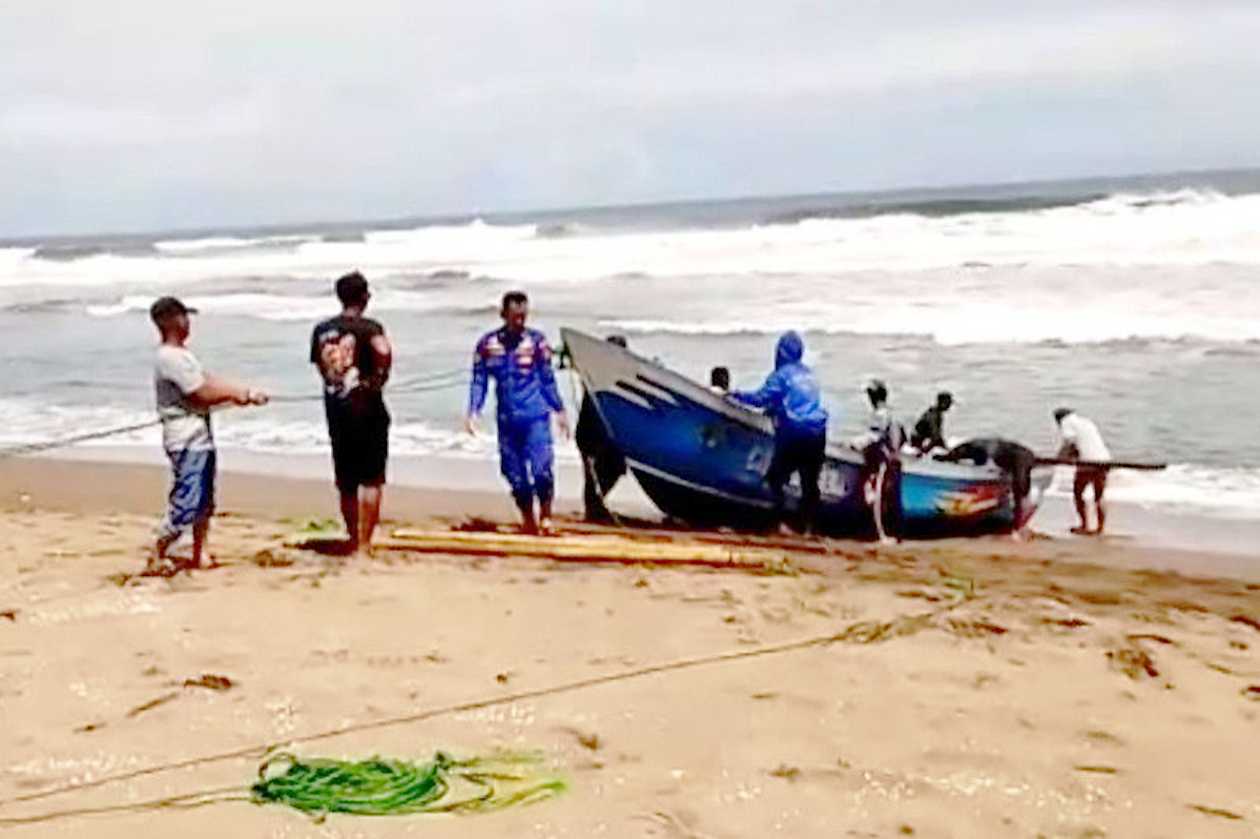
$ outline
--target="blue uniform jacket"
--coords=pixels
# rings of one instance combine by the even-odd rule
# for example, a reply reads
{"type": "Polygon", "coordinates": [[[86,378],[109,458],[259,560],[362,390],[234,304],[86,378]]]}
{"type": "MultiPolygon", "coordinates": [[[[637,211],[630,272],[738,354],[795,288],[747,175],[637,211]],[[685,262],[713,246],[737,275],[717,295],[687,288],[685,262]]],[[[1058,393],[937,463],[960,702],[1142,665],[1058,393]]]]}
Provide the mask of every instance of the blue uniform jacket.
{"type": "Polygon", "coordinates": [[[476,345],[469,399],[469,413],[475,415],[481,412],[487,396],[489,378],[494,378],[498,424],[520,425],[547,418],[551,413],[564,411],[552,366],[552,351],[545,336],[539,331],[528,329],[515,336],[504,327],[484,335],[476,345]]]}
{"type": "Polygon", "coordinates": [[[775,370],[769,375],[764,385],[757,391],[738,391],[732,394],[733,398],[746,405],[762,409],[773,419],[776,428],[779,432],[812,435],[825,433],[829,416],[822,404],[820,388],[812,371],[801,362],[804,351],[804,342],[796,332],[788,332],[779,339],[776,349],[775,370]]]}

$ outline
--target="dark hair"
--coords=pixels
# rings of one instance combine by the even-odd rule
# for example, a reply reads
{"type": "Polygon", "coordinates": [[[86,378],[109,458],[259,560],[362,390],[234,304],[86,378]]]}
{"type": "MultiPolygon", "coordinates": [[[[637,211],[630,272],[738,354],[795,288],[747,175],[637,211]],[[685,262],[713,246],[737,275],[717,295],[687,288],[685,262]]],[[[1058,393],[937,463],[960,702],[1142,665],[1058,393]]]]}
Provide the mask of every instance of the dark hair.
{"type": "Polygon", "coordinates": [[[368,282],[359,271],[354,271],[339,278],[335,284],[336,295],[343,306],[358,306],[365,305],[369,298],[368,282]]]}
{"type": "Polygon", "coordinates": [[[176,317],[196,313],[196,309],[190,309],[178,298],[166,296],[158,299],[150,306],[150,316],[154,324],[162,329],[164,325],[176,317]]]}
{"type": "Polygon", "coordinates": [[[711,386],[724,389],[728,389],[730,384],[730,371],[725,367],[718,366],[712,369],[710,375],[710,382],[711,386]]]}
{"type": "Polygon", "coordinates": [[[621,335],[611,335],[606,338],[608,343],[623,348],[623,349],[628,348],[628,343],[625,337],[621,335]]]}
{"type": "Polygon", "coordinates": [[[936,400],[938,405],[944,407],[951,406],[953,402],[952,393],[945,391],[943,391],[939,393],[938,392],[936,400]]]}
{"type": "Polygon", "coordinates": [[[503,295],[501,310],[505,312],[511,305],[527,304],[529,301],[527,294],[522,291],[509,291],[503,295]]]}
{"type": "Polygon", "coordinates": [[[1073,413],[1073,411],[1069,408],[1061,407],[1054,410],[1053,415],[1057,423],[1061,423],[1064,418],[1073,413]]]}
{"type": "Polygon", "coordinates": [[[885,384],[880,380],[873,380],[866,386],[866,392],[868,396],[873,403],[882,403],[887,401],[888,395],[888,390],[885,384]]]}

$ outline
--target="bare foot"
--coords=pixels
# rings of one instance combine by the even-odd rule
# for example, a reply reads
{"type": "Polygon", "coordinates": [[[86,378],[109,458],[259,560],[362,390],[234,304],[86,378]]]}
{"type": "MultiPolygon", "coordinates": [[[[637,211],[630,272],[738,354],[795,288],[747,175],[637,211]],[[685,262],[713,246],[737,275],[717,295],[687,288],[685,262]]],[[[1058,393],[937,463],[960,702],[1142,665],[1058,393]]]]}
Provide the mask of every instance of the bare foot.
{"type": "Polygon", "coordinates": [[[190,559],[189,560],[177,562],[179,570],[211,570],[220,567],[217,557],[210,555],[205,555],[200,562],[195,562],[190,559]]]}
{"type": "Polygon", "coordinates": [[[1091,535],[1092,531],[1086,527],[1078,526],[1070,528],[1070,533],[1077,535],[1091,535]]]}
{"type": "Polygon", "coordinates": [[[140,576],[157,577],[170,577],[175,575],[180,570],[178,565],[170,559],[163,557],[153,557],[147,560],[145,567],[140,576]]]}

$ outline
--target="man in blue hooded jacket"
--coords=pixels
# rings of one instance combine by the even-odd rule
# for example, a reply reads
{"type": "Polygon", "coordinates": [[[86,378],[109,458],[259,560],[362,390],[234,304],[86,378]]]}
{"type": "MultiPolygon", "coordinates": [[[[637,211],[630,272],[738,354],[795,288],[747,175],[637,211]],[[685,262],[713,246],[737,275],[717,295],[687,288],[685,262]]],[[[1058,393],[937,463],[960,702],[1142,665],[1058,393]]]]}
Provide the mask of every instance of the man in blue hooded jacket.
{"type": "Polygon", "coordinates": [[[494,378],[497,407],[497,425],[501,471],[511,487],[513,497],[522,515],[523,528],[527,533],[549,532],[554,492],[553,464],[554,460],[550,422],[554,412],[561,431],[567,438],[569,431],[564,405],[557,388],[552,362],[552,351],[545,336],[539,331],[527,328],[528,298],[523,292],[509,292],[503,297],[501,315],[505,326],[484,335],[478,342],[475,350],[466,424],[469,433],[476,434],[478,418],[487,398],[489,379],[494,378]],[[537,518],[534,511],[535,497],[538,503],[537,518]]]}
{"type": "Polygon", "coordinates": [[[819,479],[825,457],[828,412],[822,405],[820,388],[812,370],[803,363],[804,343],[799,334],[790,330],[779,339],[776,349],[775,368],[758,391],[737,391],[730,394],[737,402],[763,410],[773,421],[775,429],[775,450],[766,478],[774,499],[776,516],[782,523],[785,503],[784,488],[793,473],[799,473],[802,493],[800,516],[802,532],[811,533],[815,525],[820,500],[819,479]]]}

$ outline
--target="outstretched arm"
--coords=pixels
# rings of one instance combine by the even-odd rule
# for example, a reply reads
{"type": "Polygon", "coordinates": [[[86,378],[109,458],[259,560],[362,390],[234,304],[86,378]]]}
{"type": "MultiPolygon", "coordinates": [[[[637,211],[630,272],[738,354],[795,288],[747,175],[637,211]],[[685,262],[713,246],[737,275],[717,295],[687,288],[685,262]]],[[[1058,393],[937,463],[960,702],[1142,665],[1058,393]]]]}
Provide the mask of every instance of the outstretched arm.
{"type": "Polygon", "coordinates": [[[786,393],[787,388],[784,379],[776,372],[769,375],[761,388],[755,391],[732,391],[731,397],[742,404],[759,409],[766,409],[781,402],[786,393]]]}
{"type": "Polygon", "coordinates": [[[267,403],[268,399],[267,395],[261,391],[242,385],[234,383],[214,375],[206,374],[204,382],[200,387],[186,395],[187,399],[199,408],[209,408],[224,404],[249,405],[262,405],[267,403]]]}

